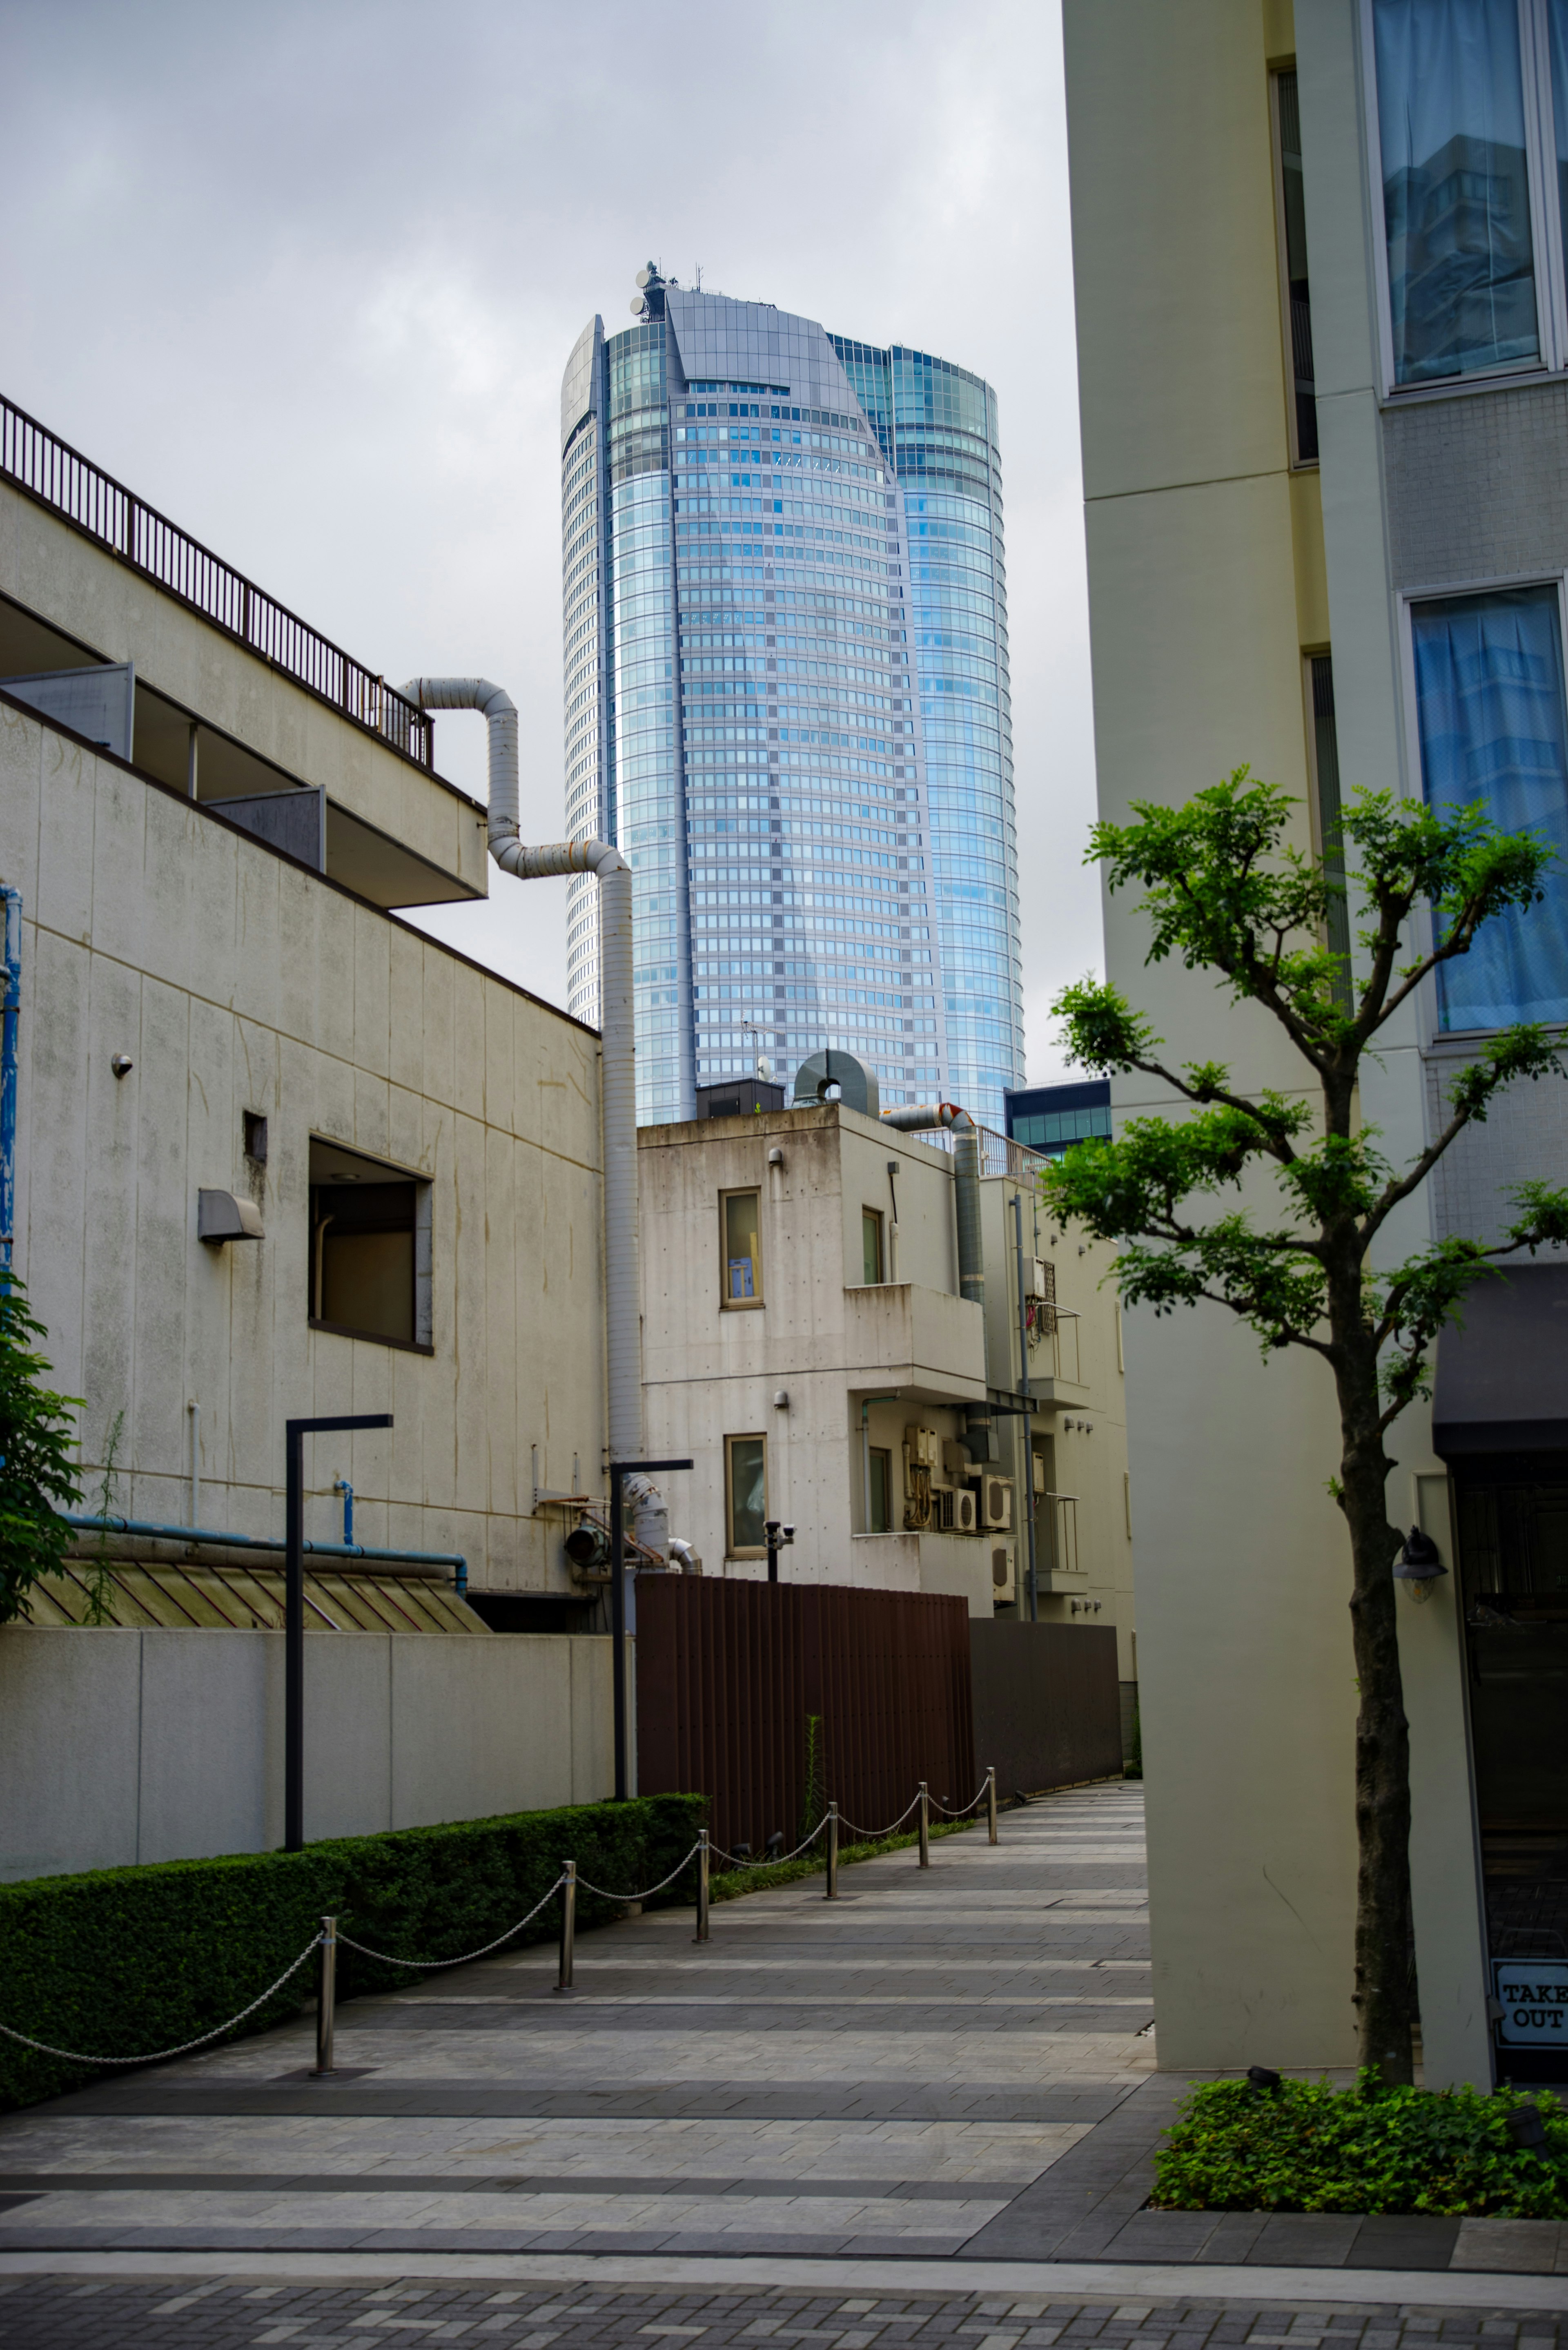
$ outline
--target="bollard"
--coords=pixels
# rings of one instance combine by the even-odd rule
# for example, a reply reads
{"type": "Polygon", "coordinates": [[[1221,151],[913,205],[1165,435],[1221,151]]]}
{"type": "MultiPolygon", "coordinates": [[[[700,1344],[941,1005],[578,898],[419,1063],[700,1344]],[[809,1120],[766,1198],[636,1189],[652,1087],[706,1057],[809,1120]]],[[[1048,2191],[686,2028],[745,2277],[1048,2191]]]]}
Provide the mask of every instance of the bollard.
{"type": "Polygon", "coordinates": [[[337,1937],[337,1917],[327,1915],[321,1919],[323,1933],[320,1947],[317,2033],[317,2063],[311,2078],[330,2078],[334,2073],[335,1989],[337,1937]]]}
{"type": "Polygon", "coordinates": [[[575,1858],[564,1862],[565,1881],[561,1888],[561,1915],[558,1978],[555,1990],[559,1993],[570,1993],[574,1987],[575,1921],[576,1871],[575,1858]]]}
{"type": "Polygon", "coordinates": [[[919,1783],[919,1865],[923,1870],[929,1867],[929,1800],[928,1783],[922,1780],[919,1783]]]}
{"type": "Polygon", "coordinates": [[[836,1900],[838,1897],[838,1864],[839,1822],[838,1808],[836,1802],[829,1804],[827,1831],[826,1900],[836,1900]]]}
{"type": "Polygon", "coordinates": [[[708,1830],[700,1830],[698,1863],[697,1930],[693,1939],[697,1943],[706,1943],[709,1939],[709,1893],[710,1842],[708,1830]]]}
{"type": "Polygon", "coordinates": [[[998,1825],[996,1769],[993,1765],[987,1768],[987,1792],[989,1842],[994,1846],[998,1842],[998,1825]]]}

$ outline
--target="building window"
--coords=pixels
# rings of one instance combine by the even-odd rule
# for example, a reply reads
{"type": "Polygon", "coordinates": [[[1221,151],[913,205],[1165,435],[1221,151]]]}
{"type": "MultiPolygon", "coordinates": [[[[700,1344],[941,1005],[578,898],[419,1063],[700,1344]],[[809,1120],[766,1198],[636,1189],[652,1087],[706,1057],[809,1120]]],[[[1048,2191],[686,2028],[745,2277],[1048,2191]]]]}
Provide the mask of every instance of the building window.
{"type": "Polygon", "coordinates": [[[725,1438],[727,1555],[733,1557],[765,1556],[765,1529],[767,1513],[765,1436],[760,1435],[730,1436],[725,1438]]]}
{"type": "Polygon", "coordinates": [[[867,1511],[868,1531],[874,1534],[891,1531],[891,1453],[888,1449],[872,1447],[869,1452],[869,1471],[870,1479],[867,1511]]]}
{"type": "Polygon", "coordinates": [[[1293,68],[1273,75],[1276,189],[1285,339],[1292,389],[1291,417],[1293,462],[1301,465],[1317,463],[1318,445],[1297,74],[1293,68]]]}
{"type": "Polygon", "coordinates": [[[760,1192],[755,1189],[721,1193],[722,1297],[725,1308],[750,1308],[763,1304],[763,1288],[760,1244],[760,1192]]]}
{"type": "Polygon", "coordinates": [[[339,1334],[426,1350],[431,1347],[431,1184],[316,1137],[309,1145],[309,1322],[315,1326],[339,1334]]]}
{"type": "Polygon", "coordinates": [[[1521,0],[1370,0],[1394,385],[1403,387],[1507,369],[1560,363],[1562,293],[1538,286],[1537,252],[1547,246],[1532,200],[1532,180],[1543,204],[1556,201],[1568,111],[1559,103],[1554,132],[1552,97],[1562,98],[1564,0],[1521,0],[1528,38],[1521,41],[1521,0]],[[1552,69],[1542,74],[1536,62],[1551,55],[1552,69]]]}
{"type": "Polygon", "coordinates": [[[1331,657],[1326,655],[1311,657],[1307,663],[1312,720],[1312,757],[1316,808],[1319,858],[1330,895],[1325,928],[1327,945],[1341,961],[1334,986],[1335,1001],[1346,1014],[1353,1009],[1353,983],[1350,962],[1350,925],[1343,839],[1340,776],[1331,657]]]}
{"type": "Polygon", "coordinates": [[[1568,730],[1564,715],[1564,668],[1559,590],[1550,585],[1415,603],[1410,609],[1423,791],[1428,806],[1447,815],[1480,798],[1498,825],[1508,832],[1532,831],[1557,852],[1559,862],[1545,877],[1545,904],[1503,915],[1486,925],[1469,953],[1438,969],[1440,1023],[1443,1031],[1490,1029],[1522,1021],[1568,1023],[1568,951],[1563,859],[1568,851],[1568,730]]]}
{"type": "Polygon", "coordinates": [[[863,1283],[867,1285],[879,1284],[884,1279],[884,1220],[880,1211],[868,1208],[862,1208],[862,1241],[863,1283]]]}

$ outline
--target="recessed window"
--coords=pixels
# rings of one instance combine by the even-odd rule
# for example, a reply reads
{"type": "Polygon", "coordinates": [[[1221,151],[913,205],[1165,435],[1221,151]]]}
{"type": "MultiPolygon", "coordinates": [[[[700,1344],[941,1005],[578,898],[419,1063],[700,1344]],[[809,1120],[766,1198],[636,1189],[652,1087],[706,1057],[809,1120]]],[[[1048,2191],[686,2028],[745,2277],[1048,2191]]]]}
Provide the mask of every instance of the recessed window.
{"type": "Polygon", "coordinates": [[[1446,1031],[1491,1029],[1520,1022],[1568,1023],[1568,722],[1565,718],[1563,632],[1558,588],[1545,586],[1425,601],[1410,607],[1423,791],[1428,806],[1447,816],[1480,799],[1503,832],[1532,832],[1556,852],[1557,861],[1543,877],[1544,903],[1498,917],[1484,926],[1468,953],[1438,968],[1440,1025],[1446,1031]]]}
{"type": "Polygon", "coordinates": [[[309,1163],[309,1319],[314,1326],[349,1336],[428,1350],[431,1344],[431,1184],[321,1139],[311,1139],[309,1163]]]}
{"type": "Polygon", "coordinates": [[[1560,54],[1563,39],[1562,0],[1523,0],[1529,40],[1521,46],[1520,0],[1371,0],[1394,384],[1400,387],[1542,363],[1560,300],[1539,298],[1537,255],[1545,224],[1533,218],[1532,172],[1548,205],[1558,197],[1558,163],[1542,127],[1552,120],[1551,81],[1561,83],[1561,72],[1540,71],[1537,60],[1560,54]]]}
{"type": "Polygon", "coordinates": [[[246,1111],[242,1114],[244,1151],[246,1157],[257,1164],[265,1164],[268,1153],[268,1137],[267,1119],[265,1115],[246,1111]]]}
{"type": "Polygon", "coordinates": [[[873,1447],[869,1453],[870,1482],[868,1503],[868,1531],[874,1534],[887,1533],[891,1530],[892,1472],[890,1450],[873,1447]]]}
{"type": "Polygon", "coordinates": [[[1319,460],[1300,120],[1298,78],[1293,68],[1273,75],[1276,188],[1285,338],[1289,363],[1293,459],[1298,464],[1314,463],[1319,460]]]}
{"type": "Polygon", "coordinates": [[[763,1303],[763,1274],[760,1245],[760,1191],[754,1189],[721,1193],[722,1300],[724,1308],[751,1308],[763,1303]]]}
{"type": "Polygon", "coordinates": [[[727,1555],[736,1557],[764,1556],[767,1512],[765,1436],[760,1435],[728,1436],[725,1440],[726,1480],[727,1555]]]}
{"type": "Polygon", "coordinates": [[[880,1284],[884,1279],[884,1220],[880,1211],[867,1208],[862,1208],[862,1230],[863,1283],[868,1285],[880,1284]]]}

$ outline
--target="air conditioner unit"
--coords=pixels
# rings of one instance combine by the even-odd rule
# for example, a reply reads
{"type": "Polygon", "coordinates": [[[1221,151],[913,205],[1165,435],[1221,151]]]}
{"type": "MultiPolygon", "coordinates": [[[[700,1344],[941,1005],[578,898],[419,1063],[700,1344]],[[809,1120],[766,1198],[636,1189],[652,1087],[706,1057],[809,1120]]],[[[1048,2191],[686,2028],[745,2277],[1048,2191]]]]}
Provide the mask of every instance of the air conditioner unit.
{"type": "Polygon", "coordinates": [[[1035,1300],[1044,1301],[1054,1298],[1054,1266],[1047,1260],[1036,1257],[1025,1260],[1026,1297],[1035,1300]]]}
{"type": "Polygon", "coordinates": [[[909,1465],[932,1469],[938,1465],[940,1453],[940,1439],[936,1430],[913,1425],[906,1427],[905,1439],[909,1465]]]}
{"type": "Polygon", "coordinates": [[[1012,1523],[1012,1486],[1008,1479],[987,1472],[982,1475],[981,1484],[982,1523],[987,1529],[1008,1530],[1012,1523]]]}
{"type": "Polygon", "coordinates": [[[959,1488],[952,1492],[952,1529],[955,1533],[972,1534],[978,1531],[977,1495],[972,1488],[959,1488]]]}
{"type": "Polygon", "coordinates": [[[998,1605],[1012,1605],[1016,1603],[1017,1594],[1014,1544],[1011,1540],[992,1544],[991,1552],[993,1602],[998,1605]]]}

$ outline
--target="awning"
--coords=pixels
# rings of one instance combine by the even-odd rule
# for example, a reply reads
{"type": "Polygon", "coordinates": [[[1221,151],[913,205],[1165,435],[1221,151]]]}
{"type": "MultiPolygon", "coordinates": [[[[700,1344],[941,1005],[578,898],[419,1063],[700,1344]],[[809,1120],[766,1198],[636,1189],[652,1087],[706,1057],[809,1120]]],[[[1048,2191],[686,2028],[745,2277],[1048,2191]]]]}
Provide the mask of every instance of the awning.
{"type": "Polygon", "coordinates": [[[1542,1451],[1568,1446],[1568,1265],[1531,1263],[1480,1280],[1470,1289],[1463,1309],[1464,1327],[1448,1326],[1438,1338],[1433,1412],[1435,1449],[1440,1456],[1542,1451]]]}

